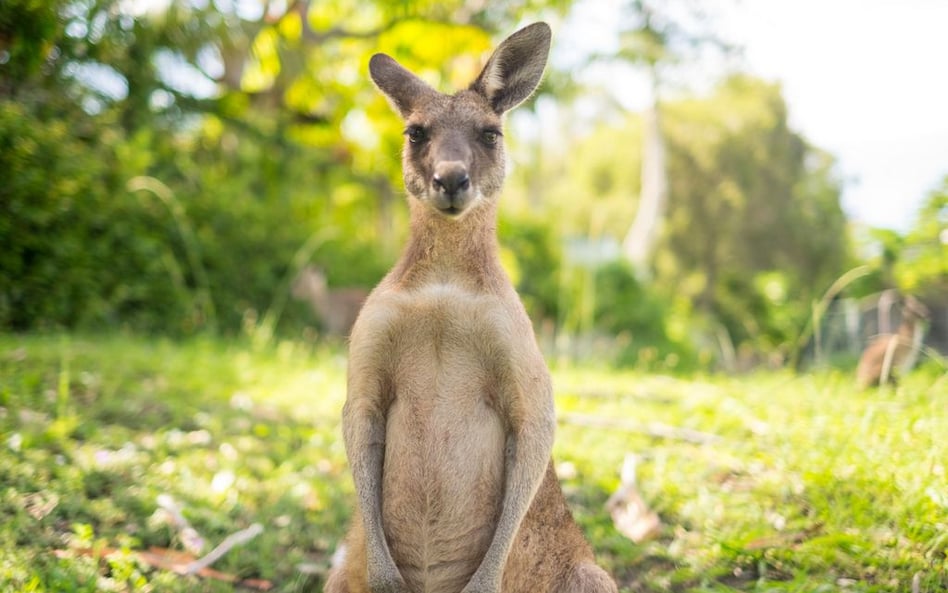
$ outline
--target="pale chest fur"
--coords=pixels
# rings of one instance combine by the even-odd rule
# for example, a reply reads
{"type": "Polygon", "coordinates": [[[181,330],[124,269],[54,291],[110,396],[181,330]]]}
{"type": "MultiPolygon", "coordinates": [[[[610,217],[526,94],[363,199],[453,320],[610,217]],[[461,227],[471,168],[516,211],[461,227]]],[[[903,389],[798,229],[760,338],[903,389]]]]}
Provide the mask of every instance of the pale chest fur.
{"type": "Polygon", "coordinates": [[[479,564],[491,540],[503,496],[505,427],[502,398],[511,355],[521,340],[515,328],[522,327],[521,308],[496,295],[472,292],[451,284],[433,284],[411,291],[381,290],[368,301],[359,323],[359,336],[384,342],[376,351],[385,357],[389,403],[386,415],[386,436],[382,486],[383,523],[392,553],[404,577],[419,591],[451,590],[463,585],[479,564]]]}

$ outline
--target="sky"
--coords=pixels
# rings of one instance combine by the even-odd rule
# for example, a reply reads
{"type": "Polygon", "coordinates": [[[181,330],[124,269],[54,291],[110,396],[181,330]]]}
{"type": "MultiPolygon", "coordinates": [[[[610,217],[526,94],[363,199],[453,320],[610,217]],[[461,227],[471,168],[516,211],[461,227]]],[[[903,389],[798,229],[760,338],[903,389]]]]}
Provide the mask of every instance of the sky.
{"type": "MultiPolygon", "coordinates": [[[[948,0],[703,0],[715,8],[721,37],[744,47],[744,70],[780,84],[789,109],[791,125],[813,144],[836,155],[844,181],[843,206],[850,219],[862,224],[906,231],[913,225],[920,203],[948,174],[948,0]]],[[[608,51],[613,44],[620,0],[582,0],[570,19],[560,25],[559,35],[565,47],[553,57],[566,64],[579,48],[608,51]]],[[[583,77],[613,85],[625,106],[638,109],[649,100],[644,82],[603,68],[592,67],[583,77]]]]}

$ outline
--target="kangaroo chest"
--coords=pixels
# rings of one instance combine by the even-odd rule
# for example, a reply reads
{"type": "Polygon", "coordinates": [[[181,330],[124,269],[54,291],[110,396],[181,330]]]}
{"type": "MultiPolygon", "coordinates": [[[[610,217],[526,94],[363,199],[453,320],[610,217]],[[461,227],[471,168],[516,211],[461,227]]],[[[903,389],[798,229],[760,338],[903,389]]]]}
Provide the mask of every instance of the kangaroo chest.
{"type": "Polygon", "coordinates": [[[506,433],[501,401],[503,374],[498,370],[497,355],[508,348],[507,312],[498,297],[471,293],[450,285],[436,285],[393,300],[391,403],[387,413],[382,497],[383,521],[393,554],[406,579],[420,585],[419,590],[442,590],[432,585],[466,581],[479,564],[491,540],[502,498],[506,433]]]}

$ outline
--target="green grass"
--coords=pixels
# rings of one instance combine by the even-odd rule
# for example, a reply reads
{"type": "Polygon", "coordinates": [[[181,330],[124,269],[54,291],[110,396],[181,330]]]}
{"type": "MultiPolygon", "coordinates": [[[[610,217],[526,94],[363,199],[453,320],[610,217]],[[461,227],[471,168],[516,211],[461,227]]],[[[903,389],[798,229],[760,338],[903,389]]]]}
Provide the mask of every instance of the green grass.
{"type": "MultiPolygon", "coordinates": [[[[215,563],[214,568],[242,579],[269,579],[275,592],[318,591],[334,546],[345,531],[351,511],[352,488],[339,435],[339,416],[344,397],[345,359],[336,350],[294,342],[255,348],[249,342],[202,339],[179,342],[124,336],[0,336],[0,591],[234,591],[235,585],[153,569],[138,562],[132,552],[154,547],[183,549],[179,536],[159,511],[156,497],[166,493],[179,502],[187,519],[212,547],[233,532],[259,522],[265,532],[215,563]]],[[[570,464],[562,483],[576,514],[603,563],[628,591],[911,591],[914,578],[921,593],[948,590],[948,381],[934,367],[913,372],[899,388],[856,393],[848,373],[774,374],[690,380],[582,368],[555,370],[558,411],[563,418],[590,416],[630,424],[632,428],[594,428],[570,421],[561,422],[554,454],[559,464],[570,464]],[[660,514],[664,528],[655,540],[636,545],[615,532],[603,504],[617,485],[623,457],[630,452],[639,456],[638,485],[647,503],[660,514]],[[633,428],[655,422],[719,436],[705,444],[653,436],[633,428]]]]}

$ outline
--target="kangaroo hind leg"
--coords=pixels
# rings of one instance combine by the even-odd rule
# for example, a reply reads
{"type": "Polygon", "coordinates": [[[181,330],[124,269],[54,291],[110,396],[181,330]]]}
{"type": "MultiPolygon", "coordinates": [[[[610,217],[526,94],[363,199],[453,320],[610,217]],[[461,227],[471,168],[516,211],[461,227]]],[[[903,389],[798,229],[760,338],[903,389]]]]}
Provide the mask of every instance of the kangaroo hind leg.
{"type": "Polygon", "coordinates": [[[554,593],[617,593],[617,587],[614,581],[602,568],[591,562],[583,562],[573,567],[559,587],[555,588],[554,593]]]}

